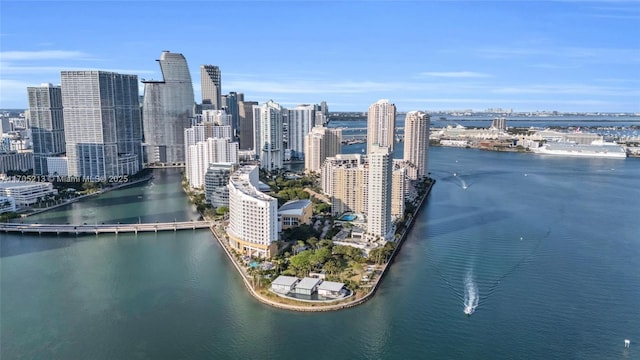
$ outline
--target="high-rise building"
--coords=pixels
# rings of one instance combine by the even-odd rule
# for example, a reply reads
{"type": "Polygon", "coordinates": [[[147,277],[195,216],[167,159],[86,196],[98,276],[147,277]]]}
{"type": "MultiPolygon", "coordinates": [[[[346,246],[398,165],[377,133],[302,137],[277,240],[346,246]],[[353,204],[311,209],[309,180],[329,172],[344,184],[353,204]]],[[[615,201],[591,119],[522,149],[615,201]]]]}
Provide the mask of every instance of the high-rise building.
{"type": "Polygon", "coordinates": [[[105,180],[110,176],[134,174],[142,169],[142,122],[140,118],[140,110],[138,92],[138,80],[136,75],[129,75],[103,71],[61,71],[61,84],[66,150],[68,161],[68,175],[88,177],[105,180]]]}
{"type": "Polygon", "coordinates": [[[209,165],[205,175],[205,199],[212,207],[216,208],[229,205],[229,190],[228,185],[231,173],[237,169],[237,164],[231,163],[214,163],[209,165]]]}
{"type": "Polygon", "coordinates": [[[284,156],[283,143],[283,132],[282,109],[279,104],[272,100],[269,101],[260,106],[254,107],[254,126],[255,138],[254,136],[255,152],[259,157],[262,168],[269,171],[282,168],[284,156]]]}
{"type": "MultiPolygon", "coordinates": [[[[320,177],[322,191],[331,198],[332,210],[332,215],[338,216],[346,212],[351,212],[368,214],[370,197],[369,192],[370,167],[367,158],[359,154],[337,154],[336,156],[327,158],[322,167],[320,177]]],[[[393,167],[390,187],[391,195],[391,202],[390,209],[392,217],[402,218],[404,214],[404,193],[406,193],[405,169],[393,167]]]]}
{"type": "Polygon", "coordinates": [[[259,172],[257,166],[243,166],[231,175],[229,182],[229,225],[227,229],[230,247],[242,254],[264,258],[276,255],[276,242],[278,238],[278,218],[277,199],[263,193],[259,189],[259,172]]]}
{"type": "Polygon", "coordinates": [[[239,122],[239,101],[244,98],[243,94],[239,94],[235,92],[230,92],[226,97],[226,101],[223,108],[230,117],[230,121],[229,125],[231,125],[232,130],[234,138],[236,138],[238,130],[239,122]]]}
{"type": "Polygon", "coordinates": [[[430,115],[420,111],[411,111],[406,114],[404,137],[404,160],[409,162],[417,167],[417,176],[422,179],[428,175],[428,155],[429,139],[430,115]]]}
{"type": "Polygon", "coordinates": [[[210,65],[201,65],[200,69],[201,77],[201,85],[202,105],[212,105],[211,107],[218,110],[222,108],[221,95],[221,74],[218,66],[210,65]]]}
{"type": "Polygon", "coordinates": [[[158,81],[152,80],[143,80],[144,86],[144,95],[143,112],[145,152],[147,163],[174,164],[180,164],[185,162],[184,145],[184,129],[189,127],[194,116],[195,101],[191,77],[185,57],[181,54],[164,51],[158,61],[163,75],[163,80],[158,81]]]}
{"type": "Polygon", "coordinates": [[[406,179],[406,169],[399,167],[397,168],[393,165],[391,186],[389,189],[391,192],[391,216],[395,218],[403,218],[405,211],[405,198],[407,182],[406,179]]]}
{"type": "Polygon", "coordinates": [[[506,118],[494,118],[492,121],[492,123],[491,128],[496,129],[502,130],[506,130],[506,118]]]}
{"type": "Polygon", "coordinates": [[[54,86],[51,84],[43,84],[39,87],[27,87],[29,105],[30,123],[33,144],[34,170],[34,174],[39,175],[45,175],[49,174],[47,166],[47,157],[58,156],[63,155],[65,151],[64,128],[62,99],[62,91],[60,86],[54,86]]]}
{"type": "Polygon", "coordinates": [[[369,171],[368,198],[367,227],[367,232],[370,236],[386,240],[393,240],[393,232],[391,220],[392,196],[392,174],[393,164],[392,153],[389,148],[376,146],[371,147],[371,152],[367,155],[369,171]]]}
{"type": "Polygon", "coordinates": [[[315,172],[319,173],[326,158],[333,157],[341,152],[342,143],[342,130],[340,129],[327,128],[322,126],[317,126],[312,128],[311,132],[305,137],[304,144],[304,148],[305,172],[315,172]]]}
{"type": "Polygon", "coordinates": [[[248,101],[243,100],[238,102],[238,126],[236,134],[239,140],[240,149],[245,150],[254,150],[254,113],[253,108],[258,105],[258,102],[248,101]]]}
{"type": "Polygon", "coordinates": [[[203,110],[201,117],[202,123],[211,123],[217,126],[228,126],[232,129],[231,125],[232,117],[224,110],[203,110]]]}
{"type": "Polygon", "coordinates": [[[185,166],[185,175],[191,188],[202,188],[205,183],[205,175],[211,163],[238,163],[238,143],[232,142],[230,126],[208,126],[212,123],[203,123],[184,130],[186,159],[185,166]]]}
{"type": "Polygon", "coordinates": [[[338,216],[345,212],[366,213],[368,200],[368,169],[364,164],[364,159],[362,155],[358,154],[338,154],[334,157],[327,158],[322,168],[321,175],[321,185],[324,193],[331,198],[332,210],[332,215],[338,216]]]}
{"type": "Polygon", "coordinates": [[[396,106],[392,104],[386,99],[381,99],[369,107],[367,123],[367,153],[371,152],[372,147],[375,145],[388,148],[392,154],[394,149],[396,112],[396,106]]]}
{"type": "Polygon", "coordinates": [[[316,110],[314,105],[299,105],[295,108],[291,109],[287,109],[288,116],[287,119],[287,128],[288,132],[287,139],[287,147],[291,152],[291,158],[295,160],[301,160],[306,158],[304,144],[304,140],[314,126],[316,110]]]}

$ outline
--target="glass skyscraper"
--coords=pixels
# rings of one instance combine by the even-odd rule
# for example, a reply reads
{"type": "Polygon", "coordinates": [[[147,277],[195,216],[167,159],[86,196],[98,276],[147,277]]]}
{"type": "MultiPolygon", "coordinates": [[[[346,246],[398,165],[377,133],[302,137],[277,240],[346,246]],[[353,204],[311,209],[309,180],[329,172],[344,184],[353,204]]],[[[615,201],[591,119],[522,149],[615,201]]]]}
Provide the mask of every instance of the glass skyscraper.
{"type": "Polygon", "coordinates": [[[219,110],[222,106],[221,95],[221,74],[218,66],[210,65],[201,65],[200,69],[201,75],[201,85],[202,105],[209,105],[215,109],[219,110]]]}
{"type": "Polygon", "coordinates": [[[185,162],[184,143],[184,129],[190,127],[194,112],[195,105],[193,88],[191,78],[185,57],[181,54],[164,51],[158,61],[163,75],[163,80],[143,80],[144,86],[143,116],[144,130],[144,144],[147,163],[176,164],[181,164],[185,162]]]}
{"type": "Polygon", "coordinates": [[[65,139],[61,87],[50,84],[44,84],[39,87],[27,87],[29,105],[30,123],[33,142],[34,168],[34,174],[39,175],[45,175],[49,174],[47,166],[47,157],[63,155],[65,151],[65,139]]]}
{"type": "Polygon", "coordinates": [[[137,76],[103,71],[62,71],[61,76],[62,100],[64,119],[66,150],[68,161],[68,175],[89,177],[99,180],[105,180],[111,176],[134,174],[142,169],[142,123],[140,117],[137,76]]]}

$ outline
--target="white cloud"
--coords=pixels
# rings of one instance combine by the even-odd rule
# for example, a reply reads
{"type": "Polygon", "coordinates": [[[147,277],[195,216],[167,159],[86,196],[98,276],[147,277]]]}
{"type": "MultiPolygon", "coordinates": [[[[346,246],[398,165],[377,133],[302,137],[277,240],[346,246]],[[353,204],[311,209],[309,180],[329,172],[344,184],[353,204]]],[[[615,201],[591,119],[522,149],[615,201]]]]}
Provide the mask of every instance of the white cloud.
{"type": "Polygon", "coordinates": [[[60,71],[79,70],[98,70],[115,72],[129,74],[154,74],[159,73],[158,71],[131,69],[107,69],[103,67],[87,66],[15,66],[6,62],[0,62],[0,72],[7,73],[9,72],[13,74],[30,74],[53,73],[59,73],[60,71]]]}
{"type": "Polygon", "coordinates": [[[506,59],[536,57],[534,56],[544,57],[545,61],[568,59],[579,60],[583,62],[613,64],[627,64],[640,63],[640,52],[638,48],[604,48],[576,47],[568,46],[564,47],[560,46],[547,46],[543,48],[537,48],[533,47],[527,48],[507,47],[509,48],[483,48],[472,50],[468,50],[467,53],[474,53],[482,58],[493,59],[506,59]]]}
{"type": "Polygon", "coordinates": [[[492,93],[505,94],[542,94],[569,95],[614,96],[628,97],[631,96],[640,96],[640,90],[620,87],[615,87],[599,86],[580,84],[548,84],[544,85],[516,86],[511,86],[496,88],[491,90],[492,93]]]}
{"type": "Polygon", "coordinates": [[[482,78],[491,77],[491,75],[484,73],[468,71],[457,71],[455,72],[423,72],[419,75],[426,76],[436,77],[457,78],[482,78]]]}
{"type": "Polygon", "coordinates": [[[340,81],[314,80],[310,79],[308,80],[276,81],[274,80],[230,80],[225,82],[225,88],[232,88],[239,92],[250,93],[295,94],[333,94],[337,93],[344,94],[351,94],[381,91],[407,90],[420,88],[419,84],[412,83],[392,82],[356,81],[340,81]]]}
{"type": "Polygon", "coordinates": [[[0,52],[0,59],[4,61],[27,60],[45,60],[64,59],[87,60],[92,60],[96,58],[84,52],[80,51],[54,50],[39,50],[37,51],[4,51],[0,52]]]}
{"type": "Polygon", "coordinates": [[[37,83],[31,83],[23,81],[8,79],[0,79],[0,93],[3,96],[0,96],[0,108],[11,108],[22,107],[16,104],[27,104],[27,86],[37,86],[41,84],[37,83]]]}

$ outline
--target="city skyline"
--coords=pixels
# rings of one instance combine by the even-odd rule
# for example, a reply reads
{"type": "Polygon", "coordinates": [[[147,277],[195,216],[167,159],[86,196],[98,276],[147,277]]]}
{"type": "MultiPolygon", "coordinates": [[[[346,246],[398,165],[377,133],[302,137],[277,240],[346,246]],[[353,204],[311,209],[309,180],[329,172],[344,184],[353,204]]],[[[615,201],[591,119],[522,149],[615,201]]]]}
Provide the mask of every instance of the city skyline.
{"type": "MultiPolygon", "coordinates": [[[[3,1],[1,14],[0,108],[28,108],[26,88],[44,83],[59,84],[62,70],[101,70],[136,75],[141,79],[162,79],[162,75],[154,61],[163,49],[185,54],[193,80],[198,79],[200,65],[214,64],[221,69],[223,94],[235,91],[261,103],[273,99],[285,107],[326,100],[332,111],[365,111],[374,99],[389,98],[401,111],[422,110],[512,108],[516,111],[556,110],[561,111],[640,112],[640,46],[637,41],[640,2],[622,1],[463,2],[303,2],[161,2],[150,6],[144,2],[113,2],[65,3],[57,2],[3,1]],[[218,29],[230,29],[225,40],[213,45],[197,35],[218,29]],[[225,10],[214,25],[198,21],[194,14],[206,13],[214,9],[225,10]],[[181,26],[156,27],[152,22],[167,18],[181,26]],[[265,20],[273,17],[287,20],[276,24],[265,20]],[[128,26],[114,27],[111,20],[117,17],[119,23],[128,26]],[[29,26],[24,26],[24,14],[29,14],[29,26]]],[[[201,99],[201,83],[193,83],[195,100],[201,99]]]]}

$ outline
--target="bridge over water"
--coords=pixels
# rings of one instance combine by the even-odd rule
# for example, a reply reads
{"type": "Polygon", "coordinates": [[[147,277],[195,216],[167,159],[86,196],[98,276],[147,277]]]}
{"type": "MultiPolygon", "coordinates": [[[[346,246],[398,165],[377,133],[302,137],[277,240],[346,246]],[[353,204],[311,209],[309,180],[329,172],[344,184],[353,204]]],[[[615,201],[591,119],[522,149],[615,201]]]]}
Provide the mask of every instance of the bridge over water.
{"type": "Polygon", "coordinates": [[[72,234],[81,234],[120,233],[154,232],[163,231],[193,230],[204,228],[210,228],[213,224],[208,221],[185,221],[183,222],[149,223],[127,224],[88,224],[80,225],[58,224],[36,224],[14,223],[0,223],[0,232],[15,233],[61,234],[65,233],[72,234]]]}

